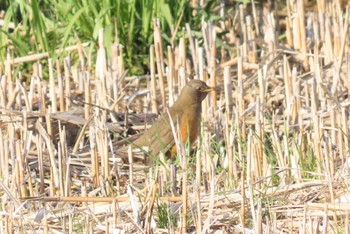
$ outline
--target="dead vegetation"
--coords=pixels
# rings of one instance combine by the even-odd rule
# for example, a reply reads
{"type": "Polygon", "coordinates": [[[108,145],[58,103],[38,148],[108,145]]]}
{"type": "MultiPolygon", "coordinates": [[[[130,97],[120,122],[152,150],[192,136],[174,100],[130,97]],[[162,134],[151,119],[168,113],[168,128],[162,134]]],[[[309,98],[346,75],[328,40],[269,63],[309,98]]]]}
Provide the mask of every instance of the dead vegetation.
{"type": "Polygon", "coordinates": [[[140,77],[129,77],[124,66],[122,45],[114,44],[112,48],[104,48],[102,32],[96,65],[90,67],[84,55],[84,43],[68,49],[67,56],[63,61],[47,58],[48,54],[34,55],[23,58],[12,58],[10,52],[0,71],[0,151],[1,195],[0,233],[30,232],[39,233],[132,233],[181,233],[185,232],[208,233],[349,233],[349,125],[349,107],[350,81],[348,9],[337,1],[317,1],[313,11],[305,11],[303,1],[289,1],[283,10],[273,10],[271,5],[257,6],[253,4],[242,5],[237,9],[222,9],[231,16],[226,21],[202,22],[202,42],[191,33],[191,26],[187,25],[184,36],[172,47],[162,42],[160,22],[154,21],[154,44],[150,49],[150,74],[140,77]],[[128,155],[128,141],[149,125],[159,112],[172,104],[189,77],[204,80],[208,85],[220,87],[221,92],[214,92],[204,101],[202,134],[195,148],[190,151],[185,145],[173,163],[161,156],[150,168],[129,156],[127,161],[120,160],[121,155],[128,155]],[[29,82],[25,83],[17,66],[24,63],[32,66],[29,82]],[[79,53],[79,61],[74,65],[70,59],[73,53],[79,53]],[[106,56],[106,50],[112,50],[111,57],[106,56]]]}

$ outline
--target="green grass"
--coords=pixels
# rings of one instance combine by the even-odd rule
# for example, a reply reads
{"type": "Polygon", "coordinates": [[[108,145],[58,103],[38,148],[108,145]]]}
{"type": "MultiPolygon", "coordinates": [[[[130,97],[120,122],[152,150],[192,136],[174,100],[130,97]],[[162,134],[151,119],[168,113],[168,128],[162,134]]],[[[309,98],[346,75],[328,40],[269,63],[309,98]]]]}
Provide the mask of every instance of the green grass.
{"type": "Polygon", "coordinates": [[[161,202],[157,204],[157,213],[158,217],[157,222],[159,228],[163,228],[172,229],[177,226],[176,224],[178,219],[174,213],[171,209],[171,208],[167,203],[161,202]]]}
{"type": "Polygon", "coordinates": [[[98,40],[99,29],[104,29],[104,42],[108,56],[111,52],[110,48],[113,43],[121,44],[124,49],[126,67],[131,75],[148,73],[149,48],[153,41],[153,22],[156,17],[160,19],[163,40],[170,45],[172,37],[176,40],[182,36],[185,23],[190,23],[192,29],[199,32],[202,18],[207,19],[216,19],[212,7],[220,1],[210,1],[202,8],[197,10],[197,15],[193,17],[189,1],[183,0],[176,1],[166,0],[143,0],[139,1],[133,0],[114,1],[110,0],[95,1],[79,0],[34,0],[30,1],[20,0],[5,0],[0,5],[0,9],[5,11],[5,23],[0,32],[0,59],[5,60],[7,48],[12,45],[13,58],[35,53],[48,52],[54,58],[60,55],[53,53],[57,49],[64,48],[70,45],[76,45],[78,41],[85,42],[90,42],[89,56],[94,62],[98,40]],[[15,24],[15,29],[9,28],[10,23],[15,24]],[[174,30],[178,24],[178,30],[174,30]]]}

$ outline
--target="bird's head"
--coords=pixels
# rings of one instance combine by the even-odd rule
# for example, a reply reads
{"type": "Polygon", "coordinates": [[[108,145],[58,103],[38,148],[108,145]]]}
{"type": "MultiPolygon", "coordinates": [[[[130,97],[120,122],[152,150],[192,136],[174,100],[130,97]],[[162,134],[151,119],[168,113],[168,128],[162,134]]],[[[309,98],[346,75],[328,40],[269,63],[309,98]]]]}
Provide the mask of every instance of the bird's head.
{"type": "Polygon", "coordinates": [[[191,80],[186,84],[182,90],[178,99],[182,105],[188,105],[199,104],[204,100],[208,93],[215,89],[211,88],[213,87],[210,87],[204,82],[200,80],[191,80]]]}

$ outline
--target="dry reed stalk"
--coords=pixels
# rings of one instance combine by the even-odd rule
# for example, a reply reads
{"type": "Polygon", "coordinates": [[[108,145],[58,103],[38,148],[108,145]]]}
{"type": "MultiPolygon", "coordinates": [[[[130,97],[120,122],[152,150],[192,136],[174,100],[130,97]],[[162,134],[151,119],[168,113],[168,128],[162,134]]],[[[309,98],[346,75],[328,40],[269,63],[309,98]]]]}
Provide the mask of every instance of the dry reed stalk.
{"type": "MultiPolygon", "coordinates": [[[[179,70],[183,68],[185,71],[185,72],[187,76],[190,72],[186,66],[186,47],[185,38],[183,37],[181,38],[180,39],[178,49],[178,56],[175,56],[179,59],[175,60],[175,69],[179,70]]],[[[192,65],[195,67],[199,65],[197,64],[192,65]]],[[[198,68],[194,68],[197,69],[198,71],[198,68]]],[[[197,73],[196,75],[198,75],[197,73]]]]}
{"type": "MultiPolygon", "coordinates": [[[[43,230],[44,228],[43,232],[44,234],[48,234],[49,232],[49,226],[48,222],[47,215],[44,215],[43,220],[43,230]]],[[[47,204],[44,203],[43,206],[43,210],[46,210],[47,204]]]]}
{"type": "Polygon", "coordinates": [[[46,102],[45,91],[43,91],[47,88],[44,83],[40,82],[39,78],[37,84],[38,99],[39,109],[39,111],[42,113],[46,113],[47,109],[46,107],[46,103],[45,100],[46,102]]]}
{"type": "Polygon", "coordinates": [[[57,75],[58,91],[59,105],[59,109],[60,111],[64,111],[65,110],[64,93],[64,87],[62,74],[60,62],[57,59],[56,64],[57,75]]]}
{"type": "Polygon", "coordinates": [[[341,112],[340,121],[337,122],[340,123],[341,123],[341,128],[340,128],[338,133],[339,137],[339,142],[341,142],[341,146],[343,146],[339,148],[339,153],[341,160],[341,164],[343,167],[345,160],[345,156],[344,152],[348,152],[349,148],[349,141],[347,137],[349,133],[349,129],[347,127],[347,117],[345,113],[345,108],[343,107],[341,107],[341,112]]]}
{"type": "MultiPolygon", "coordinates": [[[[209,44],[210,42],[208,36],[209,38],[209,31],[208,33],[209,29],[207,28],[209,28],[208,23],[203,20],[202,19],[201,25],[203,26],[201,26],[203,38],[203,46],[206,57],[210,56],[209,44]]],[[[198,62],[199,60],[201,58],[198,58],[198,62]]]]}
{"type": "Polygon", "coordinates": [[[7,89],[10,97],[13,93],[13,79],[14,81],[12,67],[10,62],[11,60],[11,52],[9,48],[7,51],[7,53],[5,65],[6,83],[5,82],[6,86],[5,86],[7,89]]]}
{"type": "Polygon", "coordinates": [[[210,192],[209,199],[208,212],[206,220],[204,221],[203,232],[207,232],[207,230],[209,230],[211,223],[212,218],[213,220],[213,214],[214,204],[216,199],[215,198],[215,165],[212,165],[212,167],[210,171],[208,172],[212,175],[209,176],[210,184],[210,192]]]}
{"type": "Polygon", "coordinates": [[[65,180],[64,196],[70,196],[71,194],[71,182],[70,178],[71,180],[71,176],[70,159],[72,158],[68,157],[66,163],[66,167],[64,180],[65,180]]]}
{"type": "MultiPolygon", "coordinates": [[[[118,212],[119,214],[118,209],[118,204],[116,199],[113,199],[112,205],[113,211],[112,209],[113,215],[112,224],[112,228],[117,228],[117,222],[118,212]]],[[[106,230],[109,230],[109,223],[107,215],[106,218],[106,230]]]]}
{"type": "Polygon", "coordinates": [[[19,90],[22,95],[17,95],[17,104],[20,108],[24,109],[24,113],[26,111],[31,111],[30,106],[30,105],[27,92],[26,90],[21,83],[20,80],[16,80],[16,86],[18,86],[19,90]],[[22,99],[24,103],[24,108],[22,105],[22,99]]]}
{"type": "MultiPolygon", "coordinates": [[[[98,187],[100,186],[98,177],[99,173],[99,164],[98,155],[96,149],[96,133],[94,128],[89,128],[89,136],[90,146],[91,164],[91,175],[94,186],[98,187]]],[[[81,132],[83,132],[82,130],[81,132]]]]}
{"type": "Polygon", "coordinates": [[[287,3],[286,9],[287,8],[286,26],[286,44],[290,47],[294,46],[293,45],[293,41],[292,24],[292,15],[290,7],[291,8],[287,3]]]}
{"type": "Polygon", "coordinates": [[[49,73],[49,84],[51,109],[51,113],[56,113],[57,111],[57,106],[56,91],[55,78],[54,78],[53,63],[52,65],[53,62],[51,58],[48,59],[49,73]]]}
{"type": "Polygon", "coordinates": [[[233,126],[230,126],[229,123],[231,119],[228,114],[228,112],[227,112],[225,113],[224,114],[224,123],[225,135],[224,139],[227,146],[227,150],[228,170],[228,175],[231,180],[234,179],[234,181],[238,182],[238,168],[237,161],[234,156],[234,151],[235,153],[234,146],[235,148],[234,141],[235,141],[234,136],[233,126]]]}
{"type": "Polygon", "coordinates": [[[256,52],[257,47],[255,42],[256,38],[255,37],[255,33],[253,27],[252,17],[251,16],[247,16],[246,18],[247,24],[247,39],[248,44],[247,48],[249,49],[248,52],[248,62],[251,63],[256,64],[257,60],[257,50],[256,52]]]}
{"type": "MultiPolygon", "coordinates": [[[[218,55],[222,58],[219,62],[218,60],[219,67],[218,65],[217,69],[220,69],[221,65],[222,64],[226,63],[228,58],[228,52],[223,48],[221,48],[220,53],[220,55],[218,55]]],[[[217,85],[218,82],[217,81],[215,85],[217,85]]]]}
{"type": "Polygon", "coordinates": [[[295,102],[294,107],[294,115],[296,116],[292,123],[294,123],[297,125],[297,129],[299,129],[300,134],[302,134],[303,126],[303,121],[302,110],[301,89],[301,83],[300,79],[297,78],[297,71],[294,67],[292,70],[292,80],[294,84],[293,86],[294,98],[295,102]]]}
{"type": "MultiPolygon", "coordinates": [[[[214,169],[214,172],[217,164],[218,156],[217,154],[212,160],[211,155],[213,154],[212,141],[212,134],[204,128],[203,124],[202,122],[201,132],[200,136],[202,137],[201,141],[201,146],[203,149],[202,154],[202,158],[205,158],[204,162],[206,162],[206,169],[205,166],[203,172],[207,172],[208,177],[209,176],[208,180],[211,181],[215,178],[212,178],[213,173],[212,172],[214,169]]],[[[209,107],[209,101],[208,99],[202,103],[203,108],[202,117],[203,122],[206,123],[210,121],[211,112],[208,111],[209,107]]]]}
{"type": "Polygon", "coordinates": [[[90,118],[86,120],[83,126],[79,132],[78,137],[77,135],[76,141],[72,150],[73,155],[74,154],[78,152],[79,148],[85,133],[85,131],[89,125],[92,118],[91,116],[90,118]]]}
{"type": "Polygon", "coordinates": [[[20,197],[24,197],[26,193],[26,187],[24,181],[24,167],[23,156],[20,144],[19,140],[15,141],[15,153],[17,157],[16,158],[16,174],[17,184],[20,185],[19,196],[20,197]]]}
{"type": "MultiPolygon", "coordinates": [[[[87,197],[86,183],[81,183],[80,187],[81,195],[82,198],[87,197]]],[[[87,208],[88,206],[89,205],[85,202],[82,202],[82,206],[83,208],[87,208]]]]}
{"type": "MultiPolygon", "coordinates": [[[[259,142],[258,136],[253,136],[252,134],[251,139],[252,140],[247,142],[251,144],[246,145],[250,148],[250,154],[247,154],[247,157],[250,157],[251,171],[252,169],[251,176],[251,182],[260,181],[256,184],[256,188],[260,189],[262,188],[262,184],[260,180],[264,175],[265,177],[264,170],[264,166],[263,158],[261,152],[261,146],[259,142]]],[[[253,134],[253,132],[250,133],[253,134]]]]}
{"type": "Polygon", "coordinates": [[[145,228],[148,233],[152,232],[153,225],[152,224],[153,217],[152,216],[155,204],[155,202],[157,194],[157,182],[156,180],[154,184],[150,187],[149,192],[146,200],[147,204],[148,205],[144,206],[142,213],[146,213],[145,218],[145,228]],[[147,209],[147,213],[146,211],[143,210],[146,209],[147,209]]]}
{"type": "Polygon", "coordinates": [[[301,46],[300,29],[300,24],[298,14],[295,5],[293,4],[294,9],[291,11],[293,11],[292,16],[292,21],[293,39],[293,48],[300,50],[301,46]]]}
{"type": "Polygon", "coordinates": [[[11,81],[9,83],[9,87],[11,87],[9,93],[10,94],[8,99],[7,99],[8,101],[6,107],[6,109],[10,109],[14,104],[16,100],[18,93],[19,95],[20,89],[18,85],[16,85],[14,89],[13,84],[15,83],[11,81]]]}
{"type": "Polygon", "coordinates": [[[253,142],[254,140],[252,131],[249,131],[247,138],[248,142],[247,161],[247,190],[249,202],[250,211],[253,221],[253,227],[257,226],[255,206],[254,205],[254,190],[253,186],[255,185],[255,181],[257,169],[258,165],[255,164],[253,156],[254,152],[253,151],[254,147],[253,146],[253,142]]]}
{"type": "MultiPolygon", "coordinates": [[[[6,144],[0,144],[0,158],[1,174],[0,174],[2,177],[9,174],[8,163],[8,154],[6,154],[6,150],[7,146],[5,139],[4,138],[3,131],[1,128],[0,133],[0,142],[4,142],[6,144]]],[[[3,181],[4,181],[7,186],[8,186],[6,176],[3,181]]]]}
{"type": "Polygon", "coordinates": [[[61,123],[59,121],[59,138],[60,140],[58,146],[58,163],[59,181],[59,194],[60,196],[64,196],[65,193],[64,188],[65,190],[64,181],[64,175],[66,174],[64,170],[64,165],[63,165],[65,160],[64,160],[66,156],[65,154],[66,152],[65,147],[66,143],[65,140],[66,138],[65,129],[62,129],[61,123]]]}
{"type": "Polygon", "coordinates": [[[156,85],[155,70],[154,53],[155,53],[154,49],[154,45],[151,45],[150,50],[150,69],[151,85],[150,89],[151,93],[151,104],[152,112],[154,113],[158,113],[158,107],[157,98],[156,93],[157,95],[156,85]]]}
{"type": "Polygon", "coordinates": [[[293,91],[293,87],[291,81],[291,73],[290,69],[286,56],[284,56],[283,59],[283,72],[285,91],[285,98],[286,112],[286,116],[288,120],[287,125],[287,129],[289,129],[291,122],[290,124],[290,120],[292,112],[291,108],[292,106],[292,97],[294,92],[293,91]]]}
{"type": "MultiPolygon", "coordinates": [[[[325,43],[325,47],[324,52],[326,56],[325,57],[325,62],[328,63],[332,61],[333,61],[334,55],[334,49],[332,39],[332,34],[331,23],[329,22],[329,18],[327,17],[325,21],[325,25],[320,24],[320,27],[325,27],[326,31],[324,32],[325,36],[324,35],[325,43]]],[[[317,24],[318,26],[318,20],[317,22],[315,18],[314,23],[314,28],[318,29],[317,24]]],[[[317,40],[319,41],[318,37],[317,40]]]]}
{"type": "Polygon", "coordinates": [[[315,153],[317,160],[317,164],[318,172],[320,173],[323,171],[320,163],[323,162],[323,158],[321,153],[320,144],[321,135],[320,130],[320,126],[319,119],[317,115],[317,108],[318,110],[317,103],[316,85],[316,81],[314,78],[313,81],[311,88],[311,109],[313,125],[315,133],[314,132],[315,136],[313,137],[314,143],[315,153]]]}
{"type": "MultiPolygon", "coordinates": [[[[49,53],[47,52],[43,52],[45,53],[40,53],[16,58],[9,60],[9,64],[12,65],[17,64],[21,64],[23,63],[37,61],[49,57],[49,53]]],[[[78,49],[80,47],[77,45],[72,45],[74,46],[69,46],[63,49],[64,50],[59,49],[54,52],[56,54],[60,54],[66,52],[70,52],[78,49]]],[[[83,47],[86,47],[90,44],[87,42],[80,45],[83,47]]]]}
{"type": "Polygon", "coordinates": [[[258,200],[256,216],[256,226],[255,224],[254,228],[257,234],[258,233],[263,233],[262,230],[262,218],[263,214],[262,209],[261,200],[258,200]]]}
{"type": "MultiPolygon", "coordinates": [[[[221,2],[219,6],[219,14],[222,19],[224,19],[225,15],[225,13],[227,10],[225,6],[225,2],[221,2]]],[[[218,23],[220,28],[222,31],[226,31],[227,30],[225,26],[225,22],[224,20],[220,20],[218,23]]]]}
{"type": "MultiPolygon", "coordinates": [[[[286,151],[288,156],[290,156],[287,158],[290,158],[291,172],[292,177],[299,183],[302,181],[300,166],[298,162],[301,160],[299,156],[299,150],[297,147],[297,145],[293,144],[291,150],[293,151],[290,153],[286,151]]],[[[288,148],[288,141],[287,137],[284,137],[284,146],[287,150],[288,148]]]]}
{"type": "Polygon", "coordinates": [[[248,48],[247,43],[248,45],[247,33],[247,29],[244,17],[245,17],[244,8],[243,4],[242,6],[241,4],[239,7],[239,18],[240,32],[242,36],[242,38],[241,38],[243,42],[242,43],[240,46],[241,46],[241,54],[240,54],[243,58],[247,58],[248,52],[248,48]]]}
{"type": "Polygon", "coordinates": [[[32,178],[34,173],[31,172],[29,166],[27,158],[28,156],[28,151],[23,151],[25,152],[24,159],[25,166],[25,170],[27,174],[28,186],[29,196],[35,196],[33,184],[33,178],[32,178]]]}
{"type": "MultiPolygon", "coordinates": [[[[123,47],[122,45],[118,45],[118,73],[120,74],[124,74],[122,73],[126,72],[125,66],[124,64],[123,47]]],[[[119,84],[119,90],[123,90],[121,89],[125,87],[125,79],[121,79],[123,80],[120,80],[118,84],[119,84]]]]}
{"type": "Polygon", "coordinates": [[[340,124],[340,122],[336,121],[338,114],[338,107],[337,109],[333,108],[330,107],[330,115],[331,121],[330,119],[331,125],[330,133],[331,135],[330,139],[327,139],[328,143],[328,150],[330,154],[330,165],[331,175],[334,175],[335,171],[334,159],[336,158],[334,147],[335,146],[340,146],[340,144],[341,143],[337,142],[337,132],[340,130],[337,128],[342,127],[338,124],[340,124]]]}
{"type": "Polygon", "coordinates": [[[198,233],[202,233],[202,222],[201,203],[200,199],[201,189],[201,165],[202,167],[201,160],[201,153],[200,155],[201,150],[198,150],[196,154],[196,173],[194,185],[195,200],[196,204],[197,212],[197,221],[195,225],[196,227],[196,232],[198,233]]]}
{"type": "Polygon", "coordinates": [[[325,130],[323,140],[324,138],[323,152],[325,153],[323,153],[325,161],[324,162],[324,168],[325,170],[323,175],[326,179],[328,183],[329,187],[329,192],[332,203],[333,202],[335,201],[334,194],[334,190],[332,180],[333,182],[333,172],[332,165],[330,155],[333,149],[329,150],[329,145],[331,149],[332,147],[331,142],[329,142],[327,138],[328,136],[327,130],[326,132],[325,130]]]}
{"type": "MultiPolygon", "coordinates": [[[[236,129],[237,140],[238,142],[242,140],[243,139],[242,136],[241,129],[237,127],[240,126],[239,116],[238,111],[239,110],[235,109],[234,116],[234,126],[236,126],[237,130],[236,129]]],[[[238,159],[241,163],[242,161],[242,166],[241,181],[244,177],[245,176],[243,172],[244,172],[244,168],[243,164],[245,160],[243,154],[243,148],[242,144],[238,144],[237,148],[238,152],[238,159]]],[[[245,183],[242,181],[242,185],[245,183]]]]}
{"type": "Polygon", "coordinates": [[[246,133],[245,118],[243,114],[245,110],[244,97],[245,95],[243,81],[243,64],[242,57],[240,56],[238,57],[237,68],[237,80],[238,78],[237,84],[236,95],[237,99],[236,100],[238,108],[237,107],[238,114],[237,118],[239,118],[237,124],[236,122],[237,126],[240,126],[240,132],[243,142],[246,138],[246,133]]]}
{"type": "Polygon", "coordinates": [[[178,72],[178,90],[180,90],[184,87],[187,82],[187,80],[185,72],[185,68],[183,67],[181,67],[178,72]]]}
{"type": "MultiPolygon", "coordinates": [[[[281,181],[281,186],[286,185],[287,181],[286,182],[287,174],[288,166],[288,162],[286,162],[288,159],[284,154],[282,150],[282,145],[280,140],[277,134],[277,130],[273,130],[271,137],[272,139],[273,145],[274,145],[276,149],[275,148],[276,157],[278,161],[278,164],[281,170],[284,171],[280,177],[281,181]]],[[[276,124],[275,123],[274,119],[273,117],[272,124],[272,129],[275,129],[276,124]]]]}
{"type": "Polygon", "coordinates": [[[346,54],[348,55],[344,58],[346,58],[346,69],[345,76],[347,77],[347,81],[346,79],[345,84],[347,84],[345,88],[346,88],[347,92],[347,95],[350,96],[350,81],[349,83],[350,79],[350,61],[349,48],[346,48],[347,52],[346,54]]]}
{"type": "MultiPolygon", "coordinates": [[[[70,101],[71,93],[71,86],[70,69],[70,58],[69,56],[64,59],[64,90],[65,104],[66,108],[65,111],[68,111],[71,106],[71,99],[70,101]]],[[[62,109],[61,111],[63,111],[62,109]]]]}
{"type": "Polygon", "coordinates": [[[162,102],[162,108],[165,109],[166,105],[165,85],[164,82],[164,68],[163,49],[161,35],[159,19],[155,19],[153,24],[154,26],[154,43],[156,59],[157,67],[157,72],[159,76],[159,84],[162,102]]]}
{"type": "Polygon", "coordinates": [[[141,212],[141,206],[134,192],[134,188],[132,188],[129,184],[127,187],[127,193],[130,199],[130,203],[132,210],[133,214],[133,218],[132,220],[137,226],[140,225],[141,221],[141,216],[140,218],[141,212]]]}
{"type": "Polygon", "coordinates": [[[172,48],[174,48],[174,41],[177,35],[180,25],[181,22],[183,17],[184,11],[182,11],[177,21],[175,29],[174,30],[174,25],[171,24],[170,27],[172,36],[171,37],[171,41],[170,43],[172,48]]]}
{"type": "MultiPolygon", "coordinates": [[[[200,80],[204,80],[204,66],[205,66],[204,62],[203,51],[204,51],[202,47],[198,48],[198,57],[197,55],[198,61],[198,77],[200,80]]],[[[210,159],[208,154],[204,154],[204,158],[202,155],[203,165],[203,170],[206,174],[207,173],[211,171],[210,160],[210,159]]],[[[202,113],[206,113],[206,110],[204,109],[203,108],[202,113]]],[[[203,138],[203,142],[208,143],[205,138],[204,140],[203,138]]],[[[202,107],[206,107],[202,104],[202,107]]],[[[204,116],[203,118],[205,118],[204,116]]]]}
{"type": "Polygon", "coordinates": [[[117,111],[119,110],[119,105],[116,103],[119,98],[118,93],[119,95],[119,88],[118,84],[119,82],[119,78],[121,75],[121,73],[119,73],[118,66],[118,46],[117,44],[113,44],[111,47],[111,57],[110,61],[111,65],[111,69],[109,72],[107,68],[107,73],[110,72],[111,74],[111,82],[112,82],[111,86],[111,90],[112,94],[111,97],[113,98],[115,105],[115,106],[114,110],[117,111]]]}
{"type": "Polygon", "coordinates": [[[300,35],[300,48],[302,55],[302,59],[304,68],[307,68],[308,66],[308,60],[306,59],[307,45],[306,36],[306,32],[305,25],[306,27],[305,19],[305,15],[304,4],[303,0],[297,0],[296,5],[299,19],[300,35]]]}
{"type": "Polygon", "coordinates": [[[349,234],[350,233],[349,226],[350,228],[349,223],[349,217],[350,219],[349,215],[349,211],[347,209],[345,217],[345,226],[344,224],[345,230],[345,234],[349,234]]]}
{"type": "MultiPolygon", "coordinates": [[[[99,32],[98,41],[99,48],[97,54],[96,65],[96,69],[95,73],[97,80],[98,81],[100,85],[100,89],[98,95],[98,99],[99,103],[104,103],[107,99],[108,92],[107,89],[107,85],[106,72],[107,68],[106,53],[104,46],[104,30],[100,28],[99,32]]],[[[83,73],[84,77],[85,79],[85,73],[84,75],[83,73]]]]}
{"type": "Polygon", "coordinates": [[[267,171],[268,167],[267,156],[264,150],[264,145],[263,143],[265,142],[264,129],[265,123],[264,118],[262,114],[262,110],[260,102],[258,100],[258,96],[256,102],[257,103],[256,108],[256,122],[255,126],[256,132],[258,139],[256,139],[257,143],[255,144],[257,152],[256,151],[257,161],[258,165],[261,165],[260,176],[264,176],[264,177],[268,176],[268,172],[267,171]]]}
{"type": "Polygon", "coordinates": [[[72,233],[73,231],[73,216],[72,218],[73,214],[69,214],[68,219],[68,227],[69,233],[72,233]]]}
{"type": "MultiPolygon", "coordinates": [[[[55,159],[54,146],[51,139],[49,135],[45,130],[41,123],[37,121],[35,125],[39,133],[44,140],[46,144],[47,149],[49,154],[50,164],[50,169],[52,169],[53,176],[52,179],[54,183],[53,185],[56,187],[60,186],[59,185],[59,181],[58,170],[56,166],[55,159]]],[[[47,119],[49,118],[47,114],[47,119]]]]}
{"type": "Polygon", "coordinates": [[[6,87],[7,82],[12,79],[11,78],[12,74],[11,65],[10,60],[11,62],[11,56],[10,49],[7,49],[6,56],[6,61],[4,61],[4,65],[5,69],[4,70],[4,74],[3,76],[1,71],[2,78],[1,83],[3,88],[6,87]]]}
{"type": "Polygon", "coordinates": [[[176,186],[177,182],[177,167],[173,164],[171,164],[170,167],[170,180],[171,186],[170,184],[170,189],[172,196],[176,196],[177,194],[177,190],[176,186]]]}
{"type": "Polygon", "coordinates": [[[129,170],[129,183],[132,184],[133,184],[133,173],[134,175],[133,170],[133,158],[132,149],[132,145],[129,145],[128,148],[128,154],[129,170]]]}
{"type": "Polygon", "coordinates": [[[349,202],[335,203],[326,203],[328,202],[321,203],[317,203],[312,202],[305,204],[305,209],[312,210],[323,210],[326,205],[328,210],[329,210],[341,212],[346,212],[349,210],[350,204],[349,202]]]}
{"type": "MultiPolygon", "coordinates": [[[[159,155],[160,165],[159,170],[158,168],[157,173],[159,173],[159,181],[160,187],[159,185],[160,195],[162,196],[164,195],[164,191],[163,187],[164,187],[163,185],[169,181],[168,176],[167,176],[170,169],[167,162],[167,158],[165,154],[162,151],[159,155]]],[[[170,166],[171,167],[173,164],[170,165],[170,166]]]]}
{"type": "Polygon", "coordinates": [[[232,59],[230,59],[230,60],[220,64],[220,68],[224,68],[228,66],[232,66],[237,64],[238,63],[238,59],[240,59],[236,57],[232,59]]]}
{"type": "Polygon", "coordinates": [[[33,110],[34,98],[35,94],[36,95],[38,94],[36,93],[35,92],[36,83],[39,82],[36,76],[33,75],[31,79],[28,93],[27,98],[28,96],[28,101],[29,103],[27,108],[29,108],[29,110],[27,111],[29,111],[33,110]]]}
{"type": "Polygon", "coordinates": [[[204,69],[205,65],[204,58],[204,50],[201,46],[200,49],[199,47],[197,51],[198,53],[198,79],[202,80],[203,82],[204,80],[204,75],[205,77],[204,72],[205,72],[204,69]]]}
{"type": "Polygon", "coordinates": [[[181,231],[182,233],[186,233],[187,231],[187,218],[188,212],[187,214],[188,208],[188,202],[187,204],[188,196],[188,183],[187,164],[187,154],[183,149],[182,154],[182,198],[182,204],[181,223],[181,231]]]}
{"type": "MultiPolygon", "coordinates": [[[[216,44],[216,33],[213,29],[212,31],[212,40],[213,40],[210,46],[210,58],[208,62],[210,69],[210,81],[211,81],[209,85],[213,87],[215,87],[217,83],[216,73],[217,69],[216,64],[217,53],[216,44]]],[[[212,117],[214,114],[214,112],[217,108],[216,96],[217,94],[216,89],[211,92],[211,95],[210,102],[211,106],[210,110],[212,113],[212,117]]]]}
{"type": "Polygon", "coordinates": [[[90,105],[92,100],[91,93],[91,84],[90,77],[87,73],[85,76],[84,74],[84,103],[84,116],[86,120],[91,118],[91,105],[90,105]]]}
{"type": "Polygon", "coordinates": [[[168,102],[169,106],[172,106],[175,101],[174,93],[175,93],[174,87],[175,81],[175,73],[174,58],[172,50],[170,46],[168,46],[168,65],[166,69],[167,80],[168,88],[168,102]]]}
{"type": "Polygon", "coordinates": [[[6,106],[6,100],[7,96],[5,95],[5,91],[7,87],[6,86],[7,80],[5,76],[1,76],[0,91],[0,102],[1,106],[6,106]]]}
{"type": "Polygon", "coordinates": [[[35,139],[35,141],[37,148],[38,161],[39,177],[40,185],[39,194],[44,194],[45,192],[45,190],[44,185],[45,187],[44,178],[44,161],[43,157],[42,142],[42,137],[38,135],[37,135],[35,139]]]}
{"type": "Polygon", "coordinates": [[[258,77],[259,93],[259,102],[262,107],[266,106],[266,100],[265,102],[266,97],[267,83],[267,77],[263,76],[262,72],[263,71],[259,69],[258,72],[258,77]]]}
{"type": "Polygon", "coordinates": [[[198,74],[198,66],[195,65],[198,63],[197,54],[195,51],[194,38],[193,38],[190,26],[187,22],[186,24],[186,29],[188,37],[189,44],[189,48],[191,53],[192,62],[194,67],[195,73],[196,74],[198,74]]]}
{"type": "Polygon", "coordinates": [[[333,47],[334,55],[335,57],[339,56],[340,50],[341,45],[340,44],[340,27],[339,22],[334,22],[332,26],[332,40],[333,44],[331,46],[333,47]]]}
{"type": "Polygon", "coordinates": [[[233,138],[230,129],[229,122],[232,117],[232,110],[233,104],[232,100],[233,100],[232,96],[233,88],[230,77],[231,77],[230,71],[230,67],[225,67],[224,70],[224,77],[223,75],[224,83],[225,107],[226,111],[224,114],[225,134],[225,138],[227,146],[228,152],[227,150],[228,162],[228,170],[230,178],[235,178],[236,181],[237,179],[237,168],[235,163],[234,160],[233,151],[232,153],[233,138]]]}
{"type": "Polygon", "coordinates": [[[82,92],[83,90],[84,92],[84,80],[85,76],[87,73],[86,63],[83,48],[81,44],[82,43],[78,43],[78,49],[77,51],[79,56],[80,66],[80,70],[77,69],[79,68],[74,68],[72,69],[73,81],[75,83],[79,86],[78,87],[77,89],[82,92]]]}
{"type": "MultiPolygon", "coordinates": [[[[13,230],[13,224],[14,226],[13,221],[14,220],[12,216],[12,212],[6,220],[6,227],[7,231],[11,231],[13,230]]],[[[8,233],[10,232],[6,232],[8,233]]]]}
{"type": "Polygon", "coordinates": [[[110,177],[110,171],[108,153],[108,140],[107,138],[108,132],[104,129],[97,132],[97,135],[100,139],[96,141],[97,143],[97,147],[101,162],[102,177],[100,178],[103,180],[103,184],[105,184],[106,194],[110,194],[111,190],[109,181],[110,177]]]}
{"type": "MultiPolygon", "coordinates": [[[[334,77],[333,78],[333,85],[331,91],[333,95],[336,93],[337,89],[338,80],[342,78],[341,77],[340,74],[343,61],[344,54],[345,50],[345,46],[348,33],[349,21],[349,11],[347,7],[345,18],[345,21],[344,28],[342,28],[341,43],[341,45],[339,53],[338,62],[336,65],[336,73],[334,77]]],[[[342,81],[346,83],[346,80],[344,80],[342,81]]]]}

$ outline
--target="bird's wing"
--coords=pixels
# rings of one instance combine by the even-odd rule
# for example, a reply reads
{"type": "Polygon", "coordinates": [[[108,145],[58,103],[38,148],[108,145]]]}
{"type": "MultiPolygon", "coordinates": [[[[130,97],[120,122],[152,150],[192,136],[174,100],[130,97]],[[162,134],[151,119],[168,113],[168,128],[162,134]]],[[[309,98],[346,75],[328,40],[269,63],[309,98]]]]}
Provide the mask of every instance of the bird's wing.
{"type": "Polygon", "coordinates": [[[178,120],[181,119],[183,112],[180,110],[175,110],[170,107],[169,112],[163,113],[154,123],[151,128],[147,130],[137,139],[133,143],[134,147],[148,147],[147,151],[153,156],[157,156],[160,151],[166,152],[175,144],[169,116],[170,115],[172,120],[175,127],[176,128],[178,120]]]}

